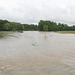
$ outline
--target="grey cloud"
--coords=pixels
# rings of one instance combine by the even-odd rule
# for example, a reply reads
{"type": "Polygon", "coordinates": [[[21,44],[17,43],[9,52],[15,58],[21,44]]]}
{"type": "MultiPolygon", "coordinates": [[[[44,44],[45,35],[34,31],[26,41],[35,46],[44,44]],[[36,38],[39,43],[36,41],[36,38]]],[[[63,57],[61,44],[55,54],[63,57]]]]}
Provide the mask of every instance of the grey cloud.
{"type": "MultiPolygon", "coordinates": [[[[70,25],[74,24],[75,22],[74,23],[75,15],[74,17],[75,13],[75,9],[74,11],[75,7],[75,1],[73,0],[7,0],[5,1],[6,3],[0,5],[0,19],[6,19],[10,21],[13,21],[23,23],[36,23],[40,22],[38,21],[42,19],[45,20],[49,20],[59,22],[66,23],[70,25]],[[9,4],[6,4],[7,3],[9,4]]],[[[1,4],[1,0],[0,0],[0,2],[1,4]]]]}

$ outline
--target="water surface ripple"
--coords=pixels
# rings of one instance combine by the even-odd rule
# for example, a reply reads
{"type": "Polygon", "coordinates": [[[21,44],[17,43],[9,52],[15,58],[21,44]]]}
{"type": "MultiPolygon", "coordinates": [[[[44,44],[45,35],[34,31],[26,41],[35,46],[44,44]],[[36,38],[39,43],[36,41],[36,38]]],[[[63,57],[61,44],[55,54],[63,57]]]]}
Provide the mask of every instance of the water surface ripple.
{"type": "Polygon", "coordinates": [[[63,34],[52,32],[48,32],[44,33],[46,32],[32,31],[25,31],[22,33],[16,33],[4,34],[0,34],[0,75],[75,75],[75,34],[63,34]]]}

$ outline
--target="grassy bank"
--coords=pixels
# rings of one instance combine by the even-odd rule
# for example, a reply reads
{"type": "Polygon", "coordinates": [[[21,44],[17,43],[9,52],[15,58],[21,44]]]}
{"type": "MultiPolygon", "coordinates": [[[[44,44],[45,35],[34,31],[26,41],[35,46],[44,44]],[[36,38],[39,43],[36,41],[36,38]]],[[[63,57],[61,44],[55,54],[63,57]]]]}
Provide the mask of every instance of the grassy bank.
{"type": "Polygon", "coordinates": [[[59,33],[75,33],[75,31],[56,31],[59,33]]]}
{"type": "Polygon", "coordinates": [[[0,31],[0,33],[10,33],[15,32],[17,31],[0,31]]]}

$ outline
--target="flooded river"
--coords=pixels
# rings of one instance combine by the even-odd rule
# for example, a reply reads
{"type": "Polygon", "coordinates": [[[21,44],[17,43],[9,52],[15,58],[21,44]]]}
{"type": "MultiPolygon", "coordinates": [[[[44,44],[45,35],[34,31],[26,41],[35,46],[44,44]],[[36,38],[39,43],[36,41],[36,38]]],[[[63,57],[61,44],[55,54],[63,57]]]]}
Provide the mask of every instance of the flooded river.
{"type": "Polygon", "coordinates": [[[17,33],[4,34],[0,34],[0,75],[75,75],[75,34],[64,34],[52,32],[46,32],[46,35],[45,32],[31,31],[24,31],[23,33],[19,33],[15,32],[17,33]]]}

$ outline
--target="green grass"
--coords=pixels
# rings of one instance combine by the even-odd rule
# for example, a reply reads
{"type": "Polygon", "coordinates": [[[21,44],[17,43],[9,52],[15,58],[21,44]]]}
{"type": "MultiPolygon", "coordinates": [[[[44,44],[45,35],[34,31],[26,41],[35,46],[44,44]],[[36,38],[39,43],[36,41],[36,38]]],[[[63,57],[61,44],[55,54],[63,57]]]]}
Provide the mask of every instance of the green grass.
{"type": "Polygon", "coordinates": [[[16,32],[18,31],[0,31],[0,33],[11,33],[16,32]]]}
{"type": "Polygon", "coordinates": [[[59,33],[75,33],[75,31],[56,31],[59,33]]]}

